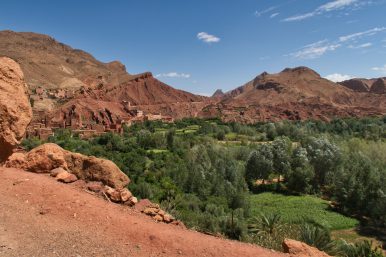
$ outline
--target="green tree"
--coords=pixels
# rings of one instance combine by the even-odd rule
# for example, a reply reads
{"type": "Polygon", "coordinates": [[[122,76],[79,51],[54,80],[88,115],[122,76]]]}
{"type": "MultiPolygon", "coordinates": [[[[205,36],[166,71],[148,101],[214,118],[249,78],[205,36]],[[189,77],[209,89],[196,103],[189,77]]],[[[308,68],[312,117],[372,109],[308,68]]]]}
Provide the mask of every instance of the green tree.
{"type": "Polygon", "coordinates": [[[245,174],[247,183],[251,189],[255,184],[256,179],[262,179],[263,181],[267,179],[273,170],[273,155],[271,147],[267,144],[264,144],[259,147],[257,151],[252,151],[248,159],[246,166],[245,174]]]}
{"type": "Polygon", "coordinates": [[[335,144],[331,143],[328,139],[324,138],[311,138],[307,144],[306,147],[307,152],[310,163],[313,167],[315,174],[313,186],[316,191],[319,187],[323,187],[334,174],[338,169],[341,162],[341,152],[339,148],[335,144]]]}

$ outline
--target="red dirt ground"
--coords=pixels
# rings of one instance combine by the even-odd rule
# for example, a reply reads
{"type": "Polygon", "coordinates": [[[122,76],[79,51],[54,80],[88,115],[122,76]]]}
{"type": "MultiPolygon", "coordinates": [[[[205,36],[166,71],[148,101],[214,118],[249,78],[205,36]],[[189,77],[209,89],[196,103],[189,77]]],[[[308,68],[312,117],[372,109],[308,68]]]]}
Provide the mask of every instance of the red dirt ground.
{"type": "Polygon", "coordinates": [[[29,256],[44,257],[59,256],[68,257],[109,256],[162,256],[166,257],[181,256],[213,256],[272,257],[289,256],[252,245],[218,238],[187,230],[171,225],[156,223],[148,217],[128,207],[110,203],[93,195],[87,193],[75,185],[68,185],[59,183],[47,175],[30,173],[15,169],[0,168],[0,256],[29,256]]]}

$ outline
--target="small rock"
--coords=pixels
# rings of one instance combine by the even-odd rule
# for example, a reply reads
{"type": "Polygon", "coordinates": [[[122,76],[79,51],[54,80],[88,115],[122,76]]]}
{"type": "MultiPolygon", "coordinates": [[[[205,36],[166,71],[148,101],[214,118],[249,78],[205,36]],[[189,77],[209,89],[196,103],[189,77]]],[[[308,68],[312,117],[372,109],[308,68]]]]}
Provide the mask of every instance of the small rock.
{"type": "Polygon", "coordinates": [[[132,206],[137,204],[138,203],[138,199],[136,197],[132,196],[133,197],[130,197],[129,201],[131,205],[132,206]]]}
{"type": "Polygon", "coordinates": [[[149,207],[147,208],[143,211],[146,215],[155,216],[157,215],[158,209],[153,208],[149,207]]]}
{"type": "Polygon", "coordinates": [[[56,168],[50,171],[50,175],[53,177],[58,177],[56,176],[60,173],[66,172],[67,171],[60,167],[58,168],[56,168]]]}
{"type": "Polygon", "coordinates": [[[173,221],[173,217],[171,215],[167,214],[166,213],[163,217],[165,223],[169,223],[173,221]]]}
{"type": "Polygon", "coordinates": [[[157,214],[157,215],[154,216],[153,219],[158,222],[162,222],[163,220],[162,216],[161,216],[157,214]]]}
{"type": "Polygon", "coordinates": [[[121,198],[122,202],[126,202],[129,201],[132,196],[133,196],[131,192],[126,188],[124,189],[122,189],[120,193],[121,198]]]}
{"type": "Polygon", "coordinates": [[[87,189],[93,192],[99,193],[100,192],[103,190],[103,184],[100,182],[93,182],[95,181],[87,183],[87,189]]]}
{"type": "Polygon", "coordinates": [[[78,180],[76,176],[75,175],[70,173],[66,171],[62,172],[60,172],[56,177],[57,181],[65,183],[70,183],[74,182],[78,180]]]}
{"type": "Polygon", "coordinates": [[[120,192],[108,186],[105,186],[105,192],[110,199],[114,202],[120,202],[121,200],[121,196],[120,192]]]}

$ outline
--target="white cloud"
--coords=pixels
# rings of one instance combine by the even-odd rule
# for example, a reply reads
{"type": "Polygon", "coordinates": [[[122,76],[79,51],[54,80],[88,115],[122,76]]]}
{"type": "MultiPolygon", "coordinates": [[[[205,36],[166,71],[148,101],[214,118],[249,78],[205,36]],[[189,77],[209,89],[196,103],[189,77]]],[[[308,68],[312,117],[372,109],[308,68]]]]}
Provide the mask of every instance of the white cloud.
{"type": "Polygon", "coordinates": [[[260,11],[255,11],[255,15],[258,17],[262,16],[262,15],[273,11],[278,8],[276,7],[278,6],[272,6],[264,10],[260,11]]]}
{"type": "Polygon", "coordinates": [[[294,53],[290,54],[292,56],[299,59],[314,59],[319,57],[330,51],[334,51],[341,46],[341,44],[331,43],[330,43],[326,40],[322,40],[305,46],[300,50],[294,53]]]}
{"type": "Polygon", "coordinates": [[[335,74],[332,74],[325,76],[325,78],[331,81],[335,82],[339,82],[353,78],[352,76],[348,75],[341,74],[337,73],[333,73],[335,74]]]}
{"type": "Polygon", "coordinates": [[[384,73],[386,73],[386,63],[384,66],[378,67],[373,67],[372,70],[384,73]]]}
{"type": "Polygon", "coordinates": [[[354,49],[367,48],[372,46],[373,44],[369,42],[368,43],[360,44],[361,45],[357,45],[353,46],[355,45],[350,45],[349,48],[354,49]]]}
{"type": "Polygon", "coordinates": [[[374,44],[370,42],[362,43],[357,42],[365,37],[369,37],[381,32],[386,31],[386,27],[375,27],[377,28],[370,29],[366,31],[359,32],[348,35],[342,36],[337,39],[333,41],[328,41],[327,39],[323,40],[304,46],[295,52],[288,55],[300,59],[314,59],[320,57],[326,53],[332,51],[334,51],[339,48],[345,46],[351,49],[362,49],[370,47],[374,44]]]}
{"type": "Polygon", "coordinates": [[[170,73],[164,73],[156,75],[157,78],[165,77],[168,78],[184,78],[186,79],[191,77],[191,75],[190,74],[182,73],[172,72],[168,72],[170,73]]]}
{"type": "Polygon", "coordinates": [[[386,30],[386,27],[378,27],[365,31],[359,32],[348,35],[343,36],[339,37],[339,41],[342,42],[348,41],[350,40],[354,40],[360,38],[364,36],[370,36],[374,35],[378,33],[386,30]]]}
{"type": "Polygon", "coordinates": [[[211,35],[206,32],[201,32],[197,34],[197,38],[202,41],[208,43],[216,43],[220,41],[221,39],[219,37],[212,35],[211,35]]]}
{"type": "Polygon", "coordinates": [[[274,13],[270,15],[270,18],[273,18],[279,15],[281,13],[274,13]]]}
{"type": "Polygon", "coordinates": [[[298,21],[306,19],[314,16],[315,14],[316,13],[312,12],[310,13],[309,13],[293,16],[287,18],[282,21],[290,22],[293,21],[298,21]]]}
{"type": "MultiPolygon", "coordinates": [[[[300,21],[314,16],[323,14],[328,12],[340,10],[350,7],[355,6],[359,6],[364,4],[363,2],[361,3],[360,4],[358,0],[334,0],[320,6],[314,10],[310,12],[293,16],[287,18],[282,21],[284,21],[288,22],[295,21],[300,21]]],[[[365,3],[368,4],[370,3],[365,3]]]]}
{"type": "Polygon", "coordinates": [[[359,1],[357,0],[336,0],[327,3],[317,8],[319,9],[316,10],[328,12],[338,10],[351,5],[359,1]]]}

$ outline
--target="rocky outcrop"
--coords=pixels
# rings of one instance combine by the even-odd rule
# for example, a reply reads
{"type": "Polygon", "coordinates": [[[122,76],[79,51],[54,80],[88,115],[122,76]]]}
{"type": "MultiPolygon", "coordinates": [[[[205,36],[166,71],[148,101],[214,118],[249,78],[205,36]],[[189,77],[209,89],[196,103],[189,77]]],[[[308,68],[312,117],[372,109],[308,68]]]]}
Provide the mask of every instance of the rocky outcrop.
{"type": "Polygon", "coordinates": [[[212,96],[212,98],[221,98],[225,95],[223,91],[221,89],[217,89],[212,96]]]}
{"type": "Polygon", "coordinates": [[[27,95],[27,90],[23,73],[19,65],[11,59],[6,57],[0,57],[0,162],[4,161],[11,155],[13,150],[20,142],[25,133],[27,125],[30,123],[32,116],[32,112],[27,95]]]}
{"type": "Polygon", "coordinates": [[[180,221],[175,219],[173,216],[161,209],[159,205],[153,203],[147,199],[142,199],[135,205],[135,209],[151,217],[152,217],[153,220],[157,222],[161,222],[178,226],[182,228],[186,228],[184,224],[180,221]]]}
{"type": "Polygon", "coordinates": [[[289,253],[291,257],[331,257],[331,256],[321,251],[302,242],[301,242],[294,240],[289,239],[285,239],[282,245],[285,253],[289,253]]]}
{"type": "Polygon", "coordinates": [[[339,84],[348,88],[354,91],[359,92],[369,92],[371,85],[369,80],[361,79],[356,79],[356,78],[354,79],[347,80],[340,82],[339,83],[339,84]]]}
{"type": "Polygon", "coordinates": [[[111,161],[91,156],[91,157],[65,150],[55,144],[47,143],[35,148],[26,154],[16,153],[10,157],[6,164],[7,167],[11,167],[18,168],[37,173],[49,173],[57,168],[61,168],[76,176],[77,178],[88,181],[97,181],[114,188],[121,189],[127,186],[131,180],[111,161]]]}
{"type": "Polygon", "coordinates": [[[376,80],[372,86],[370,91],[371,93],[382,94],[386,94],[386,79],[384,78],[380,78],[376,80]]]}

